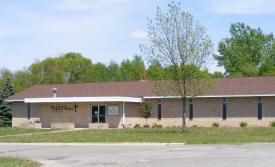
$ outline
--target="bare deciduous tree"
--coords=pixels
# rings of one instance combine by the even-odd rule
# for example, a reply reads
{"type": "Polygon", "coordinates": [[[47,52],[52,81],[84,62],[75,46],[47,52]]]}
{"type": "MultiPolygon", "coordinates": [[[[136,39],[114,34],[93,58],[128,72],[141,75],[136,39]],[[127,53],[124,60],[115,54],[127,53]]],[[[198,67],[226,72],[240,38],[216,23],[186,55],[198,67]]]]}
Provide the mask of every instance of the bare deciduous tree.
{"type": "Polygon", "coordinates": [[[149,41],[146,45],[141,45],[141,51],[146,54],[151,61],[156,61],[160,62],[162,66],[168,68],[172,79],[168,81],[159,81],[156,87],[158,92],[165,90],[167,94],[175,94],[182,99],[183,111],[182,110],[183,126],[183,133],[185,130],[185,118],[187,97],[192,97],[204,93],[211,85],[212,81],[206,71],[203,70],[205,63],[212,54],[213,45],[210,39],[206,34],[205,28],[198,23],[193,21],[193,16],[189,13],[182,10],[180,3],[176,4],[173,2],[167,6],[169,6],[169,10],[165,14],[158,6],[155,19],[149,19],[148,24],[148,33],[149,41]]]}

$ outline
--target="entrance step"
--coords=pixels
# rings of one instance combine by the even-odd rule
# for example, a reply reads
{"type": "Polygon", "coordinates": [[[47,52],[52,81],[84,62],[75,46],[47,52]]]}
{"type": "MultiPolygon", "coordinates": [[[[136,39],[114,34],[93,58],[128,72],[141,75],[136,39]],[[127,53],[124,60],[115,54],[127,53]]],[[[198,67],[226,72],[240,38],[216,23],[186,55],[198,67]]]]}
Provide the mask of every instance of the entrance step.
{"type": "Polygon", "coordinates": [[[73,123],[68,123],[70,122],[66,123],[60,123],[62,122],[58,123],[59,122],[55,123],[51,123],[50,125],[52,129],[66,129],[70,130],[75,128],[75,124],[73,123]]]}
{"type": "Polygon", "coordinates": [[[108,129],[109,127],[109,123],[90,123],[89,126],[90,129],[108,129]]]}

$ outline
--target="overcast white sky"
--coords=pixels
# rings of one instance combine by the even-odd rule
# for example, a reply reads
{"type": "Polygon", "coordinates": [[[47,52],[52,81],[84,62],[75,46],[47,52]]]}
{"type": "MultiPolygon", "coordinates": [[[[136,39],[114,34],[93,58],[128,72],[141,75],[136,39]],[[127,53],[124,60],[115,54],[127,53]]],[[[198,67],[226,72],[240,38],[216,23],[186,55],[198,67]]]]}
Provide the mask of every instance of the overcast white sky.
{"type": "MultiPolygon", "coordinates": [[[[0,68],[5,67],[15,71],[27,66],[37,59],[41,60],[47,57],[55,57],[67,52],[78,52],[91,59],[93,63],[101,62],[105,63],[109,63],[111,59],[119,63],[124,59],[131,58],[134,54],[139,53],[139,44],[146,42],[146,17],[153,17],[157,6],[167,10],[167,4],[172,1],[166,0],[11,0],[0,0],[0,68]]],[[[243,22],[254,27],[261,27],[265,33],[271,33],[275,28],[275,0],[181,0],[182,5],[185,10],[190,12],[194,15],[195,19],[205,26],[216,47],[218,41],[229,35],[228,31],[231,23],[238,22],[243,22]]],[[[210,72],[223,70],[224,69],[216,67],[216,63],[213,59],[209,64],[210,72]]]]}

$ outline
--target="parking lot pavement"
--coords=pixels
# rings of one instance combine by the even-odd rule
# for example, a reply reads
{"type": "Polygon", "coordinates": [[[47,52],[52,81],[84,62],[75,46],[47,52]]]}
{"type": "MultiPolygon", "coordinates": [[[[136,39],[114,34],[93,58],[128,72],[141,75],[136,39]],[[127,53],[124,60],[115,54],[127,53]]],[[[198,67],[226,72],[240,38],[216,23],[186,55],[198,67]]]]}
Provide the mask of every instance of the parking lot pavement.
{"type": "Polygon", "coordinates": [[[114,144],[79,144],[81,145],[73,144],[0,144],[0,157],[5,156],[13,156],[26,158],[38,161],[43,163],[48,167],[69,167],[112,166],[140,166],[144,167],[155,166],[171,166],[175,167],[179,166],[196,167],[200,166],[207,167],[246,167],[275,167],[275,143],[255,143],[253,144],[243,144],[221,145],[185,145],[177,144],[173,145],[157,144],[114,144]]]}

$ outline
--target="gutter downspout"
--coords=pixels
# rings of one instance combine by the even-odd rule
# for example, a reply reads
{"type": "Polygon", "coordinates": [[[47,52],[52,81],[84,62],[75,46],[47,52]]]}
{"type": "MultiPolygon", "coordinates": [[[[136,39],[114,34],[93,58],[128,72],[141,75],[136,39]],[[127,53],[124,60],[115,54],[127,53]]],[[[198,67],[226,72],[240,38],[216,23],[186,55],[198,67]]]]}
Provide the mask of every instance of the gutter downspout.
{"type": "Polygon", "coordinates": [[[123,107],[122,120],[122,126],[126,125],[125,124],[125,101],[123,101],[123,107]]]}

